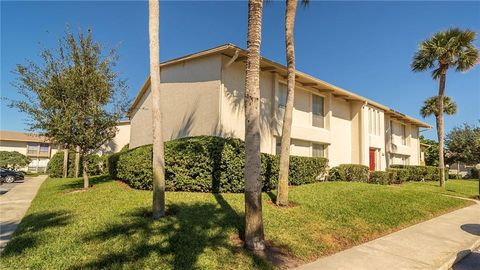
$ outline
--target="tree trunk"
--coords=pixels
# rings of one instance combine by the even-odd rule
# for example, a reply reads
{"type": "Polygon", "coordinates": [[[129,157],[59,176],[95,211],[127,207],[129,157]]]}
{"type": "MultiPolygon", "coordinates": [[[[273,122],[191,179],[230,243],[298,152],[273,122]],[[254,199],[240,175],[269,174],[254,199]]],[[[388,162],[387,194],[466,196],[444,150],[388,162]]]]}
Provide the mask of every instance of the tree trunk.
{"type": "Polygon", "coordinates": [[[80,161],[80,147],[78,146],[76,147],[75,160],[75,166],[74,177],[77,178],[79,177],[80,161]]]}
{"type": "Polygon", "coordinates": [[[69,152],[68,147],[65,147],[64,152],[63,150],[64,155],[63,160],[63,178],[67,178],[68,174],[68,158],[69,152]]]}
{"type": "Polygon", "coordinates": [[[164,157],[164,151],[162,131],[162,118],[160,100],[160,74],[159,51],[159,4],[158,0],[149,0],[149,36],[150,58],[150,75],[152,98],[152,112],[153,144],[153,155],[152,159],[153,179],[153,202],[152,204],[153,218],[158,219],[165,215],[165,180],[164,157]]]}
{"type": "Polygon", "coordinates": [[[445,84],[446,80],[446,74],[447,70],[444,68],[441,72],[439,84],[438,107],[437,127],[437,131],[439,146],[439,159],[440,181],[440,186],[443,187],[445,186],[445,175],[444,152],[444,125],[443,121],[444,103],[445,84]]]}
{"type": "Polygon", "coordinates": [[[261,179],[260,140],[260,91],[259,87],[260,79],[260,60],[261,28],[263,4],[262,0],[249,0],[248,5],[248,12],[247,57],[244,106],[245,106],[245,146],[246,156],[244,173],[245,177],[245,244],[248,249],[255,250],[262,250],[265,248],[264,239],[264,233],[262,211],[262,196],[261,192],[262,184],[261,179]]]}
{"type": "Polygon", "coordinates": [[[82,154],[83,159],[82,163],[83,169],[83,177],[84,187],[86,190],[89,186],[88,168],[88,160],[85,154],[82,154]]]}
{"type": "Polygon", "coordinates": [[[288,205],[288,192],[289,190],[288,185],[289,165],[290,145],[291,137],[292,115],[294,101],[295,79],[295,62],[294,39],[294,30],[295,16],[297,4],[297,0],[286,0],[285,27],[286,48],[287,70],[287,98],[283,121],[281,142],[280,165],[278,186],[277,199],[276,201],[277,205],[284,206],[288,205]]]}

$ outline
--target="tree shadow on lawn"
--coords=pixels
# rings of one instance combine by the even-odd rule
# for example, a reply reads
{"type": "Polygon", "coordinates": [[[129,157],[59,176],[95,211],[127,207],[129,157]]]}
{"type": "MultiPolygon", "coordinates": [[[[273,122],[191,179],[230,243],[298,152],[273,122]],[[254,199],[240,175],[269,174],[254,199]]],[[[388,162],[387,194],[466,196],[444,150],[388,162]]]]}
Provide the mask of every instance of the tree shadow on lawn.
{"type": "MultiPolygon", "coordinates": [[[[60,191],[61,190],[70,190],[83,189],[83,178],[79,178],[74,181],[70,181],[59,186],[60,191]]],[[[90,188],[98,184],[100,184],[106,182],[111,181],[111,179],[109,175],[99,175],[95,176],[91,176],[89,177],[89,181],[91,186],[90,188]]]]}
{"type": "MultiPolygon", "coordinates": [[[[67,225],[71,219],[68,212],[62,211],[57,211],[53,212],[44,212],[29,214],[24,217],[16,229],[16,230],[11,239],[2,253],[2,257],[21,255],[26,249],[39,247],[43,244],[39,239],[44,238],[41,234],[46,228],[63,226],[67,225]]],[[[2,224],[2,235],[4,232],[4,224],[2,224]]]]}
{"type": "Polygon", "coordinates": [[[122,217],[122,222],[109,224],[102,230],[87,236],[84,240],[93,244],[97,243],[115,247],[119,243],[125,244],[117,249],[104,249],[95,259],[76,266],[73,268],[117,268],[126,267],[130,264],[138,268],[153,267],[162,267],[157,261],[161,261],[173,269],[191,269],[196,268],[199,257],[208,250],[211,257],[214,253],[219,255],[211,258],[211,261],[218,263],[216,267],[226,264],[235,262],[234,256],[242,254],[251,258],[254,268],[272,268],[263,258],[244,250],[241,245],[237,245],[232,241],[231,237],[236,235],[232,231],[243,235],[243,217],[237,214],[220,194],[214,194],[218,204],[200,202],[191,204],[181,203],[169,204],[166,216],[157,221],[151,220],[151,209],[144,207],[135,209],[122,217]]]}

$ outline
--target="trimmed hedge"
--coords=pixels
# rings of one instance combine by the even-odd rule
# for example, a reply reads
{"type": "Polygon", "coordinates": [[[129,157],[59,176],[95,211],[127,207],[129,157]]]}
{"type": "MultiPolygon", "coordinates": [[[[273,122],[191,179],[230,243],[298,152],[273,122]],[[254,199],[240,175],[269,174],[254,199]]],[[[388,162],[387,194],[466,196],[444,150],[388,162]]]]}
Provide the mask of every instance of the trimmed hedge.
{"type": "Polygon", "coordinates": [[[391,180],[391,176],[389,172],[383,171],[374,171],[369,173],[369,183],[377,184],[386,185],[391,183],[390,178],[391,180]]]}
{"type": "MultiPolygon", "coordinates": [[[[107,172],[106,166],[108,157],[94,154],[89,156],[88,171],[89,175],[98,175],[103,174],[107,172]]],[[[47,165],[47,172],[50,177],[58,178],[63,176],[63,162],[64,154],[62,150],[54,154],[47,165]]],[[[74,177],[75,167],[75,152],[70,150],[68,157],[68,173],[67,177],[74,177]]],[[[79,176],[83,175],[82,174],[82,170],[83,168],[82,161],[82,157],[80,161],[79,176]]]]}
{"type": "Polygon", "coordinates": [[[334,181],[343,181],[364,182],[369,182],[369,169],[366,165],[352,164],[342,164],[332,168],[329,172],[329,180],[334,181]]]}
{"type": "MultiPolygon", "coordinates": [[[[173,191],[218,192],[244,192],[244,163],[245,157],[244,142],[238,139],[216,137],[212,136],[200,136],[184,138],[165,142],[165,164],[166,190],[173,191]]],[[[112,178],[122,180],[132,187],[139,189],[152,189],[152,144],[111,155],[109,161],[109,170],[112,178]]],[[[324,158],[291,156],[289,180],[291,185],[298,185],[316,182],[325,174],[328,160],[324,158]]],[[[263,191],[268,191],[276,188],[277,184],[279,167],[279,157],[261,153],[261,173],[263,184],[263,191]]]]}
{"type": "MultiPolygon", "coordinates": [[[[396,178],[400,178],[406,181],[439,181],[440,177],[439,178],[440,171],[438,167],[430,166],[406,165],[391,165],[388,170],[395,169],[392,171],[400,175],[396,178]],[[398,171],[398,169],[406,170],[404,171],[398,171]]],[[[448,169],[446,169],[446,177],[448,180],[448,169]]]]}

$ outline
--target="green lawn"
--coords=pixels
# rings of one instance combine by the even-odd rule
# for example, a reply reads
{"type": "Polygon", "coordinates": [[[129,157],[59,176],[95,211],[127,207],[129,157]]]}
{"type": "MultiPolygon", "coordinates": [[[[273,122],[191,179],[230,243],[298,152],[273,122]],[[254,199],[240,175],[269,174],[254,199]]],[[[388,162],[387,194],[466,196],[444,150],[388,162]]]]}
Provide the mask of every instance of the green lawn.
{"type": "MultiPolygon", "coordinates": [[[[238,237],[243,228],[243,194],[216,194],[173,192],[167,193],[168,216],[160,221],[151,221],[150,216],[151,192],[131,189],[118,182],[99,177],[92,180],[94,187],[87,191],[77,191],[82,185],[80,179],[49,179],[44,183],[13,238],[0,257],[1,269],[74,269],[78,268],[173,269],[266,269],[273,267],[268,261],[244,250],[238,237]]],[[[297,206],[289,208],[277,208],[271,202],[272,194],[264,194],[264,217],[266,236],[269,243],[298,262],[305,262],[359,244],[401,228],[467,205],[472,202],[449,197],[413,186],[398,187],[346,182],[329,182],[296,187],[291,189],[291,199],[297,206]]]]}
{"type": "Polygon", "coordinates": [[[404,184],[406,189],[412,190],[418,190],[431,192],[435,192],[448,195],[470,198],[476,198],[479,194],[479,186],[478,179],[468,179],[464,180],[457,179],[453,180],[447,180],[445,188],[440,188],[438,182],[410,182],[404,184]]]}

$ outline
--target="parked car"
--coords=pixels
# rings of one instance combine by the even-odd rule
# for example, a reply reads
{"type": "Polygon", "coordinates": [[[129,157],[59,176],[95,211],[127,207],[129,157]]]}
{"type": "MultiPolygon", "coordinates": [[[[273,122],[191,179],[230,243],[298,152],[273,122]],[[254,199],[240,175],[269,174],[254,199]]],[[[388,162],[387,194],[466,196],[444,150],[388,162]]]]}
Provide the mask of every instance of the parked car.
{"type": "Polygon", "coordinates": [[[4,182],[11,183],[17,180],[22,180],[24,179],[24,175],[22,173],[11,170],[0,168],[0,177],[2,180],[0,181],[4,182]]]}

